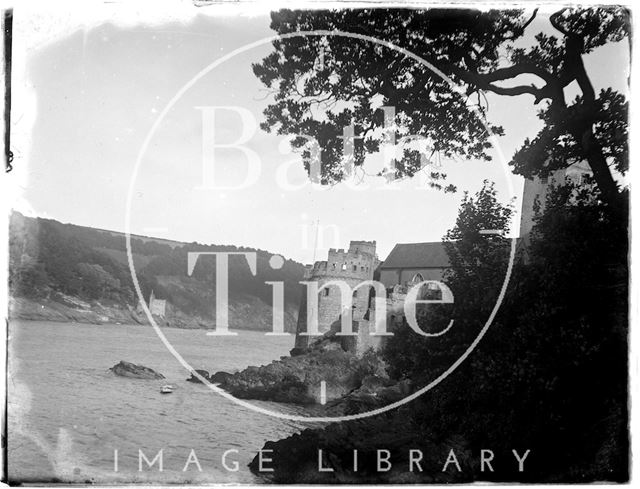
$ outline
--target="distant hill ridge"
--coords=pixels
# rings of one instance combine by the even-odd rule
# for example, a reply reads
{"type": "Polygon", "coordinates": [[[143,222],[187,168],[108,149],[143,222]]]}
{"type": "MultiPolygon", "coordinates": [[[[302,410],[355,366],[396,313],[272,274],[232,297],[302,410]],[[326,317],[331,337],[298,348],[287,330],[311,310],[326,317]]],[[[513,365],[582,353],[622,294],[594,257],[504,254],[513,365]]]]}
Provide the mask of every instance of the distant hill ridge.
{"type": "MultiPolygon", "coordinates": [[[[140,235],[132,233],[130,235],[132,239],[136,239],[140,240],[144,242],[153,242],[161,244],[166,244],[173,248],[184,245],[186,243],[179,241],[156,237],[140,235]]],[[[94,229],[99,232],[107,233],[113,236],[121,236],[126,237],[126,233],[117,231],[110,230],[99,228],[88,228],[90,229],[94,229]]],[[[68,224],[66,225],[74,226],[83,227],[73,224],[68,224]]]]}
{"type": "MultiPolygon", "coordinates": [[[[253,329],[270,329],[272,292],[266,281],[284,281],[287,327],[295,330],[295,318],[300,297],[299,281],[304,277],[304,265],[287,259],[281,270],[274,270],[269,266],[270,252],[253,248],[230,245],[206,245],[198,243],[184,243],[166,239],[131,234],[131,246],[137,277],[146,299],[153,290],[157,298],[168,300],[168,310],[165,322],[172,326],[193,327],[213,327],[215,300],[215,259],[199,259],[192,276],[187,276],[187,252],[192,251],[254,251],[257,256],[257,277],[252,275],[245,260],[229,259],[230,327],[253,329]]],[[[52,219],[27,217],[15,211],[10,218],[10,289],[12,296],[40,303],[47,301],[62,303],[73,297],[103,307],[135,311],[137,299],[127,260],[125,233],[61,223],[52,219]]],[[[134,316],[132,320],[144,320],[134,316]]]]}

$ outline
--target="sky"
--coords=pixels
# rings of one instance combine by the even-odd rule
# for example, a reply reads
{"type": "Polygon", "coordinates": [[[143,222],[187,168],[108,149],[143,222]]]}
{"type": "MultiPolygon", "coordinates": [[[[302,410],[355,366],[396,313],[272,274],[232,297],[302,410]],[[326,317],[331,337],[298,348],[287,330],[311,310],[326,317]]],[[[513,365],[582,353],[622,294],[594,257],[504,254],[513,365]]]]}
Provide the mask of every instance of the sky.
{"type": "MultiPolygon", "coordinates": [[[[24,138],[15,140],[16,164],[24,174],[22,193],[14,208],[25,213],[103,229],[124,230],[131,187],[131,232],[182,241],[249,246],[268,250],[305,263],[324,257],[329,247],[346,248],[350,240],[377,240],[379,257],[384,259],[396,243],[438,241],[453,226],[463,191],[477,192],[485,178],[496,182],[500,200],[519,206],[523,179],[510,173],[495,150],[493,162],[468,161],[444,162],[444,169],[459,192],[447,195],[427,187],[416,177],[391,188],[370,177],[358,185],[343,184],[321,190],[308,184],[295,190],[278,184],[284,173],[291,184],[302,185],[307,181],[298,155],[287,153],[284,138],[258,129],[248,132],[245,146],[259,158],[259,177],[245,188],[220,190],[211,185],[241,185],[247,174],[246,156],[237,150],[219,150],[216,154],[216,180],[211,178],[209,162],[203,162],[203,141],[234,142],[244,129],[236,109],[216,111],[215,133],[203,136],[203,107],[222,106],[240,107],[259,123],[269,98],[250,68],[272,50],[269,42],[245,51],[214,68],[195,81],[194,77],[221,57],[251,43],[272,36],[268,15],[262,13],[252,16],[195,15],[187,22],[156,21],[152,24],[99,22],[84,28],[72,22],[68,32],[31,48],[24,58],[23,71],[17,74],[33,104],[33,119],[24,138]],[[150,144],[140,153],[146,138],[150,144]]],[[[530,96],[500,97],[489,95],[490,121],[505,126],[506,135],[498,139],[501,152],[508,160],[526,137],[533,137],[541,126],[530,96]]],[[[625,42],[605,47],[587,57],[586,65],[596,89],[610,86],[625,92],[629,49],[625,42]]],[[[547,28],[546,19],[539,19],[528,29],[528,36],[547,28]]],[[[372,158],[367,167],[369,173],[379,169],[379,159],[372,158]]],[[[14,120],[22,117],[14,109],[14,120]]]]}

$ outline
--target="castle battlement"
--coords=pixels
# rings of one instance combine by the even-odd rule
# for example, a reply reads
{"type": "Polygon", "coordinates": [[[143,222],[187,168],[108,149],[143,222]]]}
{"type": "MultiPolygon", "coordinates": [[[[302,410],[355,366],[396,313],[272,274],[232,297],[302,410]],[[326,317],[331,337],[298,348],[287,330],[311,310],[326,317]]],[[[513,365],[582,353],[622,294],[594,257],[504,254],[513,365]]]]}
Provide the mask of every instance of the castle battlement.
{"type": "MultiPolygon", "coordinates": [[[[379,263],[375,249],[376,241],[351,241],[348,249],[329,248],[326,260],[317,261],[312,265],[306,266],[305,275],[305,281],[317,281],[320,292],[318,299],[318,328],[321,333],[327,332],[340,317],[343,307],[341,293],[337,286],[322,287],[328,282],[339,280],[346,282],[350,287],[354,288],[364,281],[372,280],[374,272],[379,263]]],[[[368,308],[369,290],[365,287],[359,289],[352,299],[354,321],[362,321],[368,308]]],[[[309,337],[299,334],[307,331],[306,316],[306,288],[305,288],[299,314],[296,342],[296,349],[303,349],[307,347],[309,342],[309,337]]]]}
{"type": "Polygon", "coordinates": [[[309,271],[304,278],[327,279],[354,279],[362,281],[373,279],[373,273],[379,262],[375,253],[375,242],[357,241],[352,241],[348,249],[339,249],[331,248],[328,252],[327,260],[317,261],[308,269],[309,271]]]}
{"type": "Polygon", "coordinates": [[[368,254],[374,256],[376,255],[376,241],[350,241],[349,251],[350,253],[363,254],[368,254]]]}

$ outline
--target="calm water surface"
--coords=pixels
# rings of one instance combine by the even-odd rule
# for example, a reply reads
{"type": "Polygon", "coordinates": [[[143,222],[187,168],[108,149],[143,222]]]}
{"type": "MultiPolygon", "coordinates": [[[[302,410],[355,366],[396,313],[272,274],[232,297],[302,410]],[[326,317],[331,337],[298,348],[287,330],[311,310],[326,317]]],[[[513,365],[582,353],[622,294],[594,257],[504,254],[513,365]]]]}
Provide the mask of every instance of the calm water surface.
{"type": "MultiPolygon", "coordinates": [[[[111,482],[257,482],[257,478],[249,472],[247,465],[266,440],[282,438],[302,429],[304,425],[256,413],[223,398],[205,386],[184,382],[189,375],[160,341],[151,327],[124,325],[93,325],[47,322],[15,321],[10,324],[9,361],[9,478],[14,481],[49,480],[111,482]],[[107,370],[121,360],[145,365],[163,374],[167,379],[158,381],[121,378],[107,370]],[[151,460],[162,448],[164,471],[159,473],[156,467],[138,472],[139,449],[151,460]],[[228,456],[228,466],[238,460],[239,472],[226,471],[221,462],[222,454],[231,448],[239,451],[228,456]],[[193,448],[203,472],[193,462],[185,473],[183,469],[193,448]],[[167,382],[177,387],[173,394],[161,395],[158,388],[167,382]],[[118,472],[114,471],[114,450],[118,450],[118,472]]],[[[210,337],[201,330],[167,329],[163,330],[174,347],[192,366],[213,372],[219,370],[234,371],[248,366],[265,364],[286,354],[293,345],[293,337],[266,337],[261,332],[241,331],[234,337],[210,337]]],[[[255,401],[258,405],[282,412],[295,413],[296,407],[255,401]]]]}

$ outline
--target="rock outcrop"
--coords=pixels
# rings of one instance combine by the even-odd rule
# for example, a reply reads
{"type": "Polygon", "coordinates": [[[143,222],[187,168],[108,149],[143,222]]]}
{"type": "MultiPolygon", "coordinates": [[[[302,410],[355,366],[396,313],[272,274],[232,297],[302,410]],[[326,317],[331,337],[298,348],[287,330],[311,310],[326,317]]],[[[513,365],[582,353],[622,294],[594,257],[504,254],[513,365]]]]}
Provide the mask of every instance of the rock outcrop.
{"type": "MultiPolygon", "coordinates": [[[[197,373],[208,381],[210,381],[209,374],[209,372],[205,370],[196,369],[195,372],[197,373]]],[[[201,380],[192,373],[190,378],[186,379],[188,382],[199,383],[203,383],[201,380]]]]}
{"type": "Polygon", "coordinates": [[[409,381],[396,382],[388,378],[377,375],[366,376],[362,381],[361,386],[343,397],[327,403],[323,410],[313,415],[330,416],[336,416],[349,415],[361,413],[382,407],[393,403],[399,401],[411,393],[412,389],[409,381]]]}
{"type": "MultiPolygon", "coordinates": [[[[447,474],[442,474],[442,455],[446,459],[447,452],[439,449],[443,446],[432,443],[413,427],[407,424],[401,408],[389,413],[361,420],[332,424],[324,428],[306,429],[283,440],[266,442],[262,450],[272,450],[269,455],[271,472],[261,472],[258,454],[248,466],[253,472],[278,484],[327,484],[398,483],[453,482],[459,480],[447,474]],[[434,469],[431,474],[407,471],[407,452],[412,447],[434,447],[434,453],[425,456],[425,464],[434,469]],[[376,453],[379,448],[390,449],[393,468],[387,472],[377,471],[376,453]],[[318,470],[319,448],[323,451],[323,467],[332,471],[318,470]],[[353,451],[358,450],[358,472],[353,471],[353,451]]],[[[397,402],[409,395],[413,390],[409,381],[394,381],[387,376],[386,367],[379,354],[372,350],[359,357],[345,350],[341,337],[330,331],[306,348],[294,351],[291,356],[262,367],[251,367],[222,379],[220,386],[238,397],[301,404],[307,404],[306,410],[310,416],[327,416],[331,417],[361,413],[397,402]],[[319,406],[320,384],[324,380],[326,387],[326,404],[319,406]]]]}
{"type": "Polygon", "coordinates": [[[121,361],[108,370],[119,376],[131,378],[155,380],[165,378],[163,375],[150,368],[141,365],[137,365],[130,362],[121,361]]]}
{"type": "Polygon", "coordinates": [[[341,399],[361,387],[364,379],[373,376],[386,379],[385,366],[381,359],[374,353],[359,357],[342,349],[339,338],[324,336],[303,354],[292,357],[284,357],[265,366],[258,367],[252,366],[238,373],[230,374],[219,372],[213,376],[222,388],[239,398],[265,400],[298,404],[318,404],[321,399],[321,383],[324,382],[325,401],[329,402],[341,399]]]}
{"type": "Polygon", "coordinates": [[[210,382],[215,384],[219,384],[223,383],[229,378],[233,376],[233,374],[227,372],[221,371],[220,371],[211,375],[209,379],[210,382]]]}

